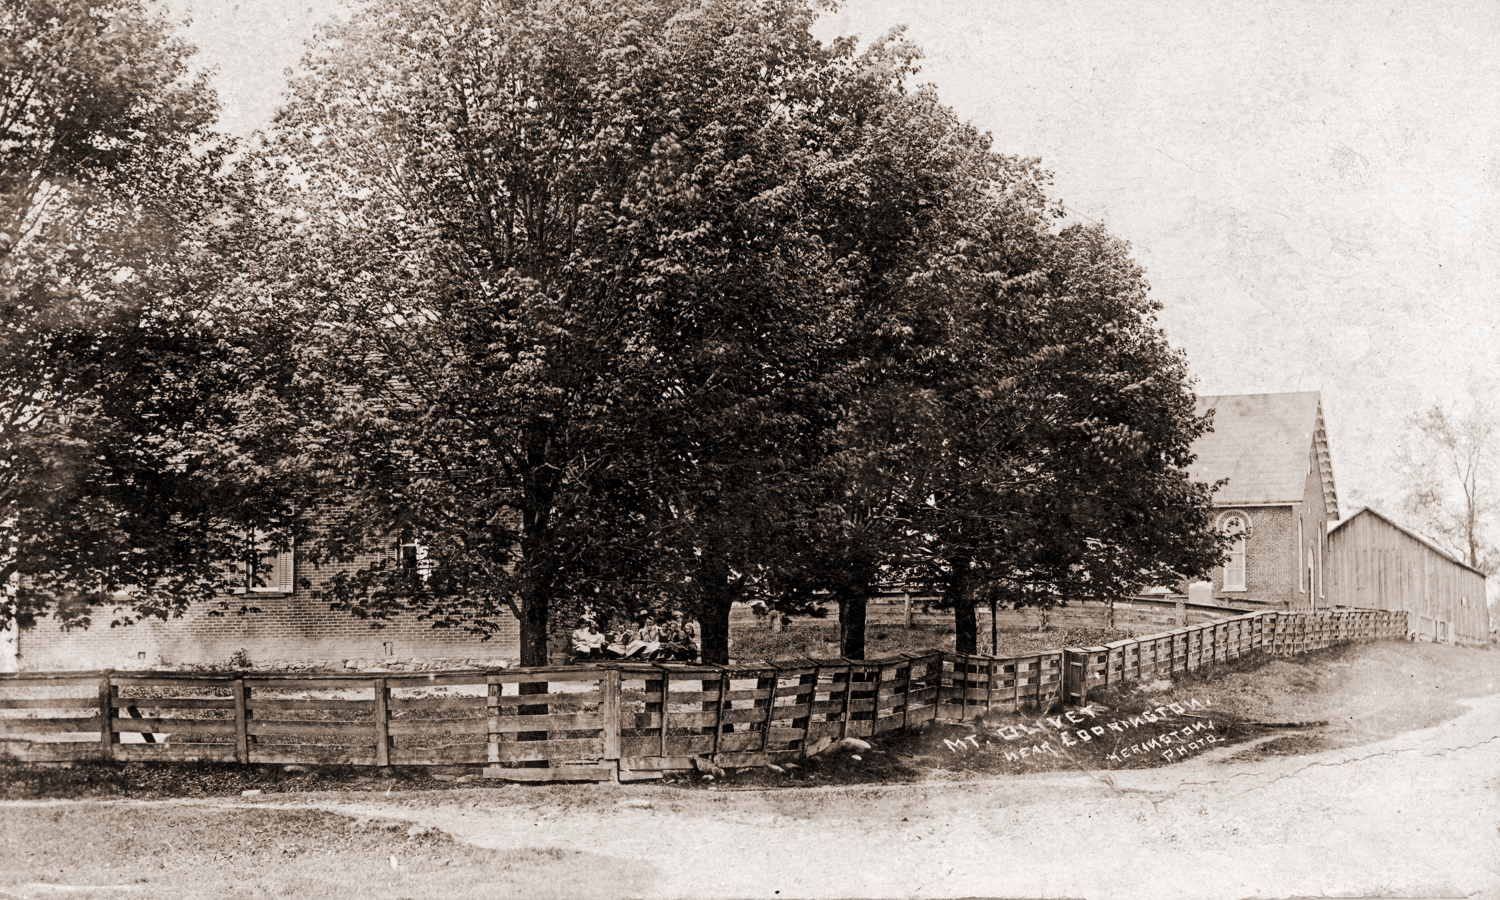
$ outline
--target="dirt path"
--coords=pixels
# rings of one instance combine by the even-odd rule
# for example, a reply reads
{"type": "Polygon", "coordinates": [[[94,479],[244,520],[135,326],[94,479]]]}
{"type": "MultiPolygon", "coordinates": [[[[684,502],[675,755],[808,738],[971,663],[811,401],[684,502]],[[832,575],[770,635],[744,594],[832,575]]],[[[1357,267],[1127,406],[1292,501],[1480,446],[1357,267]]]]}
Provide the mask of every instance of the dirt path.
{"type": "Polygon", "coordinates": [[[631,871],[629,894],[650,897],[935,897],[1002,896],[1151,898],[1337,897],[1500,897],[1500,695],[1464,701],[1467,712],[1442,724],[1382,742],[1307,756],[1273,756],[1246,762],[1224,760],[1244,747],[1208,752],[1167,768],[907,785],[768,791],[690,791],[668,787],[600,786],[545,793],[522,787],[367,800],[330,799],[289,803],[362,816],[393,817],[439,828],[468,843],[505,850],[587,852],[599,860],[597,879],[539,888],[563,896],[615,896],[621,893],[617,872],[631,871]]]}
{"type": "MultiPolygon", "coordinates": [[[[484,900],[490,897],[1009,897],[1172,898],[1325,897],[1500,897],[1500,653],[1388,642],[1236,667],[1164,688],[1141,686],[1154,706],[1172,699],[1189,709],[1090,744],[1103,771],[1038,771],[1065,761],[1052,757],[1009,759],[1026,742],[1005,737],[966,757],[934,733],[872,750],[919,761],[927,781],[808,787],[812,764],[766,791],[735,788],[758,780],[743,773],[713,788],[662,785],[462,786],[433,791],[427,779],[367,778],[300,785],[307,776],[185,769],[53,772],[82,780],[39,783],[0,807],[0,897],[101,899],[150,894],[163,900],[317,896],[335,900],[484,900]],[[1142,757],[1112,762],[1105,756],[1203,718],[1227,716],[1249,723],[1316,722],[1318,727],[1264,729],[1265,737],[1221,748],[1190,733],[1186,759],[1141,769],[1142,757]],[[163,779],[158,786],[107,781],[93,799],[46,799],[87,791],[99,776],[163,779]],[[201,799],[156,799],[169,788],[201,799]],[[241,787],[267,788],[259,797],[240,797],[241,787]],[[974,765],[985,754],[1001,768],[974,765]]],[[[1106,697],[1104,720],[1125,716],[1130,697],[1106,697]]]]}

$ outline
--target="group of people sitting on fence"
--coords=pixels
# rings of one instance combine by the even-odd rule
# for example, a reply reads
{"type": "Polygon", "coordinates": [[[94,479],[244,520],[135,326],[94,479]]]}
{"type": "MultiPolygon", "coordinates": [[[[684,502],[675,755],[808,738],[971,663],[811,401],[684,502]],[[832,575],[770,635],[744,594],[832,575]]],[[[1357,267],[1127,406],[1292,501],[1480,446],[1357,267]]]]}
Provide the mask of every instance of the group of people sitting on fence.
{"type": "Polygon", "coordinates": [[[617,621],[607,633],[599,631],[593,617],[587,614],[571,636],[574,660],[597,660],[620,659],[693,661],[699,658],[700,648],[697,623],[688,621],[678,612],[658,624],[652,616],[645,616],[639,621],[617,621]]]}

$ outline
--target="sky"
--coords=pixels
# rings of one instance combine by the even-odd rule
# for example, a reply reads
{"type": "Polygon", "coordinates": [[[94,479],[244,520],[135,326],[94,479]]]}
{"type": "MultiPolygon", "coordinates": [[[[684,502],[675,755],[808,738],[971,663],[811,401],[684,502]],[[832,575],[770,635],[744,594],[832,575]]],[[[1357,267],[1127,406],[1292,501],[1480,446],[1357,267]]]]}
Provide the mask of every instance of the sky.
{"type": "MultiPolygon", "coordinates": [[[[1039,158],[1054,174],[1053,194],[1077,218],[1102,223],[1131,245],[1162,307],[1159,322],[1171,344],[1186,353],[1199,395],[1320,390],[1342,514],[1370,505],[1393,511],[1402,489],[1394,457],[1410,414],[1434,403],[1464,405],[1500,386],[1500,83],[1500,3],[1484,0],[1403,4],[1337,0],[1081,0],[848,0],[819,26],[820,36],[849,33],[869,40],[900,24],[926,53],[921,74],[958,113],[992,135],[996,151],[1039,158]]],[[[225,128],[243,136],[269,124],[286,79],[317,24],[340,12],[341,0],[165,0],[174,18],[192,18],[185,33],[200,49],[198,64],[216,67],[225,128]]]]}

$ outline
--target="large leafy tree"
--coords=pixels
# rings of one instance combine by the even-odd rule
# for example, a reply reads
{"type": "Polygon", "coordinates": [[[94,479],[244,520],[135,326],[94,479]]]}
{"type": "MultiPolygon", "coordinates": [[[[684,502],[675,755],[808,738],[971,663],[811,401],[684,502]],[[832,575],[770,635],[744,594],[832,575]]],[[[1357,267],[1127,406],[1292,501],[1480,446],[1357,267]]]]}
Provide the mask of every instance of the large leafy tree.
{"type": "Polygon", "coordinates": [[[982,251],[990,241],[990,220],[1000,216],[1016,217],[1034,227],[1045,215],[1040,173],[1032,163],[991,153],[988,138],[960,120],[927,88],[887,98],[862,117],[861,127],[847,134],[852,162],[824,184],[831,220],[840,222],[839,248],[854,300],[839,344],[846,390],[839,419],[820,436],[822,453],[801,483],[805,490],[793,520],[804,546],[787,578],[792,600],[816,591],[839,605],[842,654],[864,656],[864,609],[876,587],[910,566],[927,541],[914,525],[917,508],[941,486],[944,431],[939,373],[967,338],[962,313],[973,295],[1008,304],[996,291],[995,260],[982,251]]]}
{"type": "Polygon", "coordinates": [[[1097,226],[1072,225],[1057,232],[1039,231],[1026,240],[1029,274],[1016,275],[1005,288],[1014,305],[1004,309],[983,302],[970,309],[969,347],[953,356],[966,364],[945,376],[948,421],[947,476],[924,513],[924,529],[934,536],[926,577],[942,586],[956,613],[957,647],[968,653],[976,648],[975,603],[985,597],[1017,605],[1050,605],[1071,597],[1111,598],[1146,584],[1175,583],[1217,563],[1223,550],[1209,528],[1211,488],[1189,481],[1190,445],[1208,423],[1194,416],[1183,357],[1169,347],[1154,321],[1156,306],[1124,245],[1097,226]]]}
{"type": "Polygon", "coordinates": [[[221,419],[202,403],[205,396],[225,393],[232,370],[194,307],[204,285],[219,278],[220,227],[231,206],[219,174],[228,148],[211,132],[217,104],[203,77],[188,70],[191,48],[174,35],[162,13],[143,0],[14,0],[0,9],[0,300],[0,578],[20,576],[21,591],[4,614],[26,621],[53,607],[64,621],[87,622],[90,603],[126,587],[135,587],[134,613],[165,614],[213,594],[234,537],[220,515],[226,483],[213,467],[229,456],[221,419]]]}
{"type": "Polygon", "coordinates": [[[302,545],[316,558],[371,559],[397,535],[423,542],[434,565],[419,575],[371,561],[334,580],[331,597],[357,614],[379,617],[412,610],[440,624],[491,634],[510,609],[521,619],[521,662],[544,663],[550,617],[560,601],[623,605],[654,596],[693,606],[705,626],[705,657],[726,656],[728,603],[761,577],[757,567],[776,541],[790,474],[804,466],[835,411],[839,386],[830,367],[851,299],[837,242],[847,238],[818,197],[818,178],[846,162],[836,134],[897,85],[904,70],[885,42],[858,56],[847,41],[824,47],[808,34],[816,10],[800,0],[518,3],[381,0],[330,33],[309,58],[264,158],[284,175],[286,207],[307,210],[304,229],[276,250],[265,272],[329,388],[317,415],[307,415],[299,444],[327,494],[345,505],[302,545]]]}

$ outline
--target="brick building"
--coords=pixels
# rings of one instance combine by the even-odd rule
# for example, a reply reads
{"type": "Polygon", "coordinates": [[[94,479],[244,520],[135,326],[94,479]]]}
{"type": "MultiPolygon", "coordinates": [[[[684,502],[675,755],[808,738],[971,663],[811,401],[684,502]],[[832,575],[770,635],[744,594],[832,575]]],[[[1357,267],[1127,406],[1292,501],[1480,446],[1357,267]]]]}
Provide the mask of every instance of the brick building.
{"type": "MultiPolygon", "coordinates": [[[[448,665],[491,665],[515,661],[519,655],[519,622],[508,613],[499,632],[486,641],[456,629],[434,629],[429,623],[408,615],[380,625],[329,608],[328,601],[314,596],[333,572],[314,568],[294,552],[267,555],[263,577],[247,579],[245,587],[226,599],[232,609],[253,605],[259,612],[213,614],[218,606],[193,606],[180,619],[146,620],[130,625],[111,627],[111,621],[121,614],[116,607],[102,606],[93,610],[91,628],[63,630],[57,622],[46,618],[18,634],[13,644],[14,660],[0,660],[0,672],[13,665],[21,671],[99,669],[159,669],[191,665],[226,664],[238,653],[256,667],[376,668],[418,668],[448,665]]],[[[387,557],[396,564],[415,547],[393,541],[387,557]]]]}
{"type": "Polygon", "coordinates": [[[1238,536],[1226,565],[1215,568],[1211,577],[1213,600],[1222,605],[1246,609],[1305,610],[1332,606],[1325,577],[1329,556],[1328,525],[1338,519],[1338,506],[1319,393],[1313,392],[1198,397],[1197,413],[1214,410],[1213,429],[1192,446],[1197,458],[1189,472],[1194,480],[1209,483],[1226,480],[1215,495],[1216,528],[1238,536]]]}

